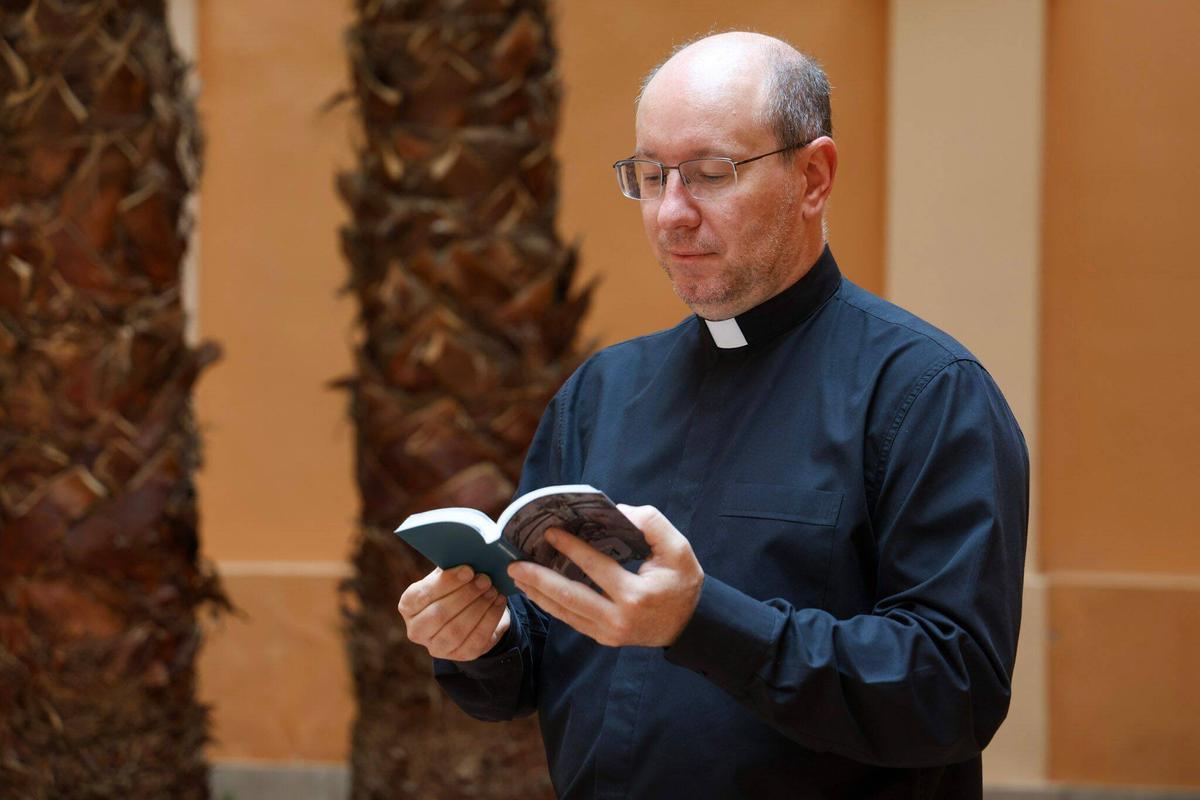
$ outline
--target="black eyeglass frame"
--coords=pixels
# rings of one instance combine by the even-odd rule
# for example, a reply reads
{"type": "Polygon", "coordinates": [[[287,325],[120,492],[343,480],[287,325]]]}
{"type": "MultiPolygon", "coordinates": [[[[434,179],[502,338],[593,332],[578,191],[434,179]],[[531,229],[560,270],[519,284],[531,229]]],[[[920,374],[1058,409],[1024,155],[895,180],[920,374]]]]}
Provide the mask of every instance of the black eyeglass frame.
{"type": "Polygon", "coordinates": [[[690,183],[684,176],[680,168],[687,164],[705,161],[722,161],[730,164],[733,171],[733,184],[730,188],[737,185],[737,167],[755,161],[774,155],[796,149],[802,149],[816,140],[812,139],[802,143],[795,143],[776,150],[736,161],[730,158],[713,156],[686,160],[674,165],[668,165],[651,159],[633,158],[622,159],[614,162],[612,166],[617,176],[618,184],[623,196],[638,201],[655,199],[661,197],[666,184],[666,177],[670,170],[676,170],[680,176],[682,183],[694,199],[700,200],[713,198],[697,198],[692,192],[690,183]],[[624,190],[620,177],[620,168],[624,165],[638,163],[652,164],[658,166],[664,177],[659,192],[652,197],[633,197],[624,190]]]}

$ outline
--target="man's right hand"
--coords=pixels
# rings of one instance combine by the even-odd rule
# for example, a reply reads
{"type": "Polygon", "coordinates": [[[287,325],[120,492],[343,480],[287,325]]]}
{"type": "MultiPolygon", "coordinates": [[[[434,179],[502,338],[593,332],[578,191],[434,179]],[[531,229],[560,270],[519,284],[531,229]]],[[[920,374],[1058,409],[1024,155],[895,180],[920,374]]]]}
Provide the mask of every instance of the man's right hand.
{"type": "Polygon", "coordinates": [[[398,608],[405,622],[409,640],[424,646],[433,657],[458,661],[474,660],[489,651],[509,629],[510,621],[506,598],[494,589],[488,576],[481,574],[477,576],[470,567],[461,566],[445,571],[438,568],[419,581],[413,583],[403,592],[398,608]]]}

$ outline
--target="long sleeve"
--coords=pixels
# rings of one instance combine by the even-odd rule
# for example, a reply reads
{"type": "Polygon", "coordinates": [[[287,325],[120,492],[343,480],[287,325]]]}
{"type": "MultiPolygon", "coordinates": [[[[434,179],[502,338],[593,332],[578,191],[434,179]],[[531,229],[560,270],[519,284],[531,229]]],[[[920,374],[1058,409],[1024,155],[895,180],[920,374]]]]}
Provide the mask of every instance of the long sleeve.
{"type": "Polygon", "coordinates": [[[707,577],[696,612],[677,642],[665,652],[667,660],[705,676],[770,725],[807,748],[882,766],[921,767],[953,763],[975,757],[991,738],[1006,714],[1019,625],[1028,507],[1028,455],[1017,424],[990,376],[973,360],[955,360],[929,375],[905,402],[884,445],[872,484],[877,487],[871,519],[875,546],[875,603],[871,613],[840,620],[819,609],[793,607],[780,599],[760,601],[714,578],[707,577]]]}
{"type": "MultiPolygon", "coordinates": [[[[544,612],[522,595],[514,595],[509,598],[510,628],[503,638],[484,656],[467,663],[434,658],[434,675],[441,687],[466,713],[478,719],[490,721],[509,720],[531,714],[536,710],[536,692],[535,681],[550,620],[544,612]]],[[[556,439],[559,399],[555,398],[546,409],[527,454],[518,495],[535,488],[558,483],[559,455],[556,439]]]]}

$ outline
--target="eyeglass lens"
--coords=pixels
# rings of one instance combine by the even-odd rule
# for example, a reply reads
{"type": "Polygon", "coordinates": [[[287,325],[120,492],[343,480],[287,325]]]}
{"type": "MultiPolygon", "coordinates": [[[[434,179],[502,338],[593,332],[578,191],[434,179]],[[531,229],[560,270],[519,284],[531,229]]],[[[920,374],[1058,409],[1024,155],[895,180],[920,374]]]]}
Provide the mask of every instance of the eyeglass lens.
{"type": "MultiPolygon", "coordinates": [[[[693,197],[697,199],[708,199],[718,195],[736,183],[736,171],[733,163],[724,159],[699,159],[683,162],[678,166],[683,182],[693,197]]],[[[618,182],[623,193],[632,199],[654,199],[660,195],[666,182],[665,170],[658,163],[644,160],[625,160],[617,165],[618,182]]]]}

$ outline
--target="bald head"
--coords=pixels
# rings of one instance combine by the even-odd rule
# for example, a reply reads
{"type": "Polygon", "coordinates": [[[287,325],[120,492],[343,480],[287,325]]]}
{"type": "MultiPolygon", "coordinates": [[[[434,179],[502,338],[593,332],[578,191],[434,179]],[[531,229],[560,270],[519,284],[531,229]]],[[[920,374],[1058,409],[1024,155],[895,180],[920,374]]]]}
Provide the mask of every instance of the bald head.
{"type": "Polygon", "coordinates": [[[655,66],[644,79],[638,97],[639,102],[656,78],[665,73],[664,77],[681,70],[692,70],[715,77],[734,72],[745,72],[755,74],[760,80],[765,78],[769,54],[784,51],[800,56],[791,46],[776,38],[750,32],[733,31],[706,36],[678,46],[667,59],[655,66]]]}
{"type": "Polygon", "coordinates": [[[644,99],[686,91],[691,96],[720,98],[730,113],[752,114],[755,121],[772,129],[780,146],[803,143],[821,136],[832,136],[828,81],[819,64],[780,39],[752,32],[733,31],[703,37],[681,46],[646,76],[637,99],[639,115],[644,99]]]}

